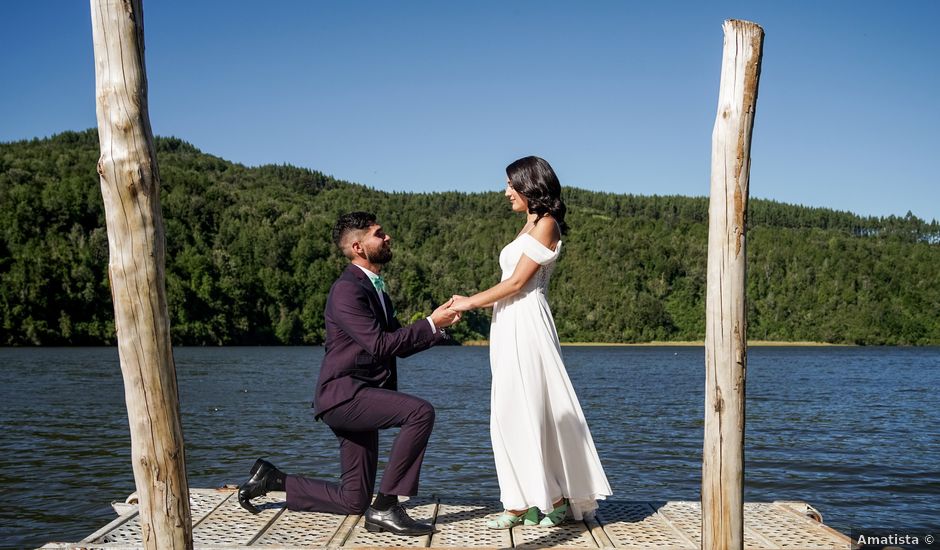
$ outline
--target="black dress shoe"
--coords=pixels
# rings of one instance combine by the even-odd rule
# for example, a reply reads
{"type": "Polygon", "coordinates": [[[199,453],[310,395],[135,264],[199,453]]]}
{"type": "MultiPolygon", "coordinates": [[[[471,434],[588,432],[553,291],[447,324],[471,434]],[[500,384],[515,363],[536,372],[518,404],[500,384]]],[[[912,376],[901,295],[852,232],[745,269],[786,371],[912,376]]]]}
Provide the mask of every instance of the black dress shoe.
{"type": "Polygon", "coordinates": [[[284,489],[284,474],[277,469],[273,464],[262,459],[258,459],[251,469],[249,479],[239,487],[238,496],[239,504],[253,514],[257,514],[261,511],[251,503],[250,499],[264,496],[268,491],[284,489]]]}
{"type": "Polygon", "coordinates": [[[411,518],[400,504],[395,504],[389,510],[381,511],[370,506],[364,514],[366,530],[370,532],[381,532],[386,531],[398,535],[420,536],[432,533],[434,528],[429,524],[417,522],[411,518]]]}

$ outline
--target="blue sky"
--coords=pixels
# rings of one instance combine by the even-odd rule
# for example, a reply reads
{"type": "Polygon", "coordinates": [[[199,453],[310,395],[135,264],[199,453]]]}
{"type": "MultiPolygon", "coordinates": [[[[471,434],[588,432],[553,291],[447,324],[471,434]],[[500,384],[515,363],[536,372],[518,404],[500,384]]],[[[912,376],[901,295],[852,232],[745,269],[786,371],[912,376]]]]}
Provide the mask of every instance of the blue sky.
{"type": "MultiPolygon", "coordinates": [[[[661,2],[381,1],[282,2],[145,0],[146,57],[152,126],[157,135],[175,135],[212,154],[244,164],[291,163],[389,191],[503,190],[505,164],[533,153],[550,160],[565,185],[618,193],[702,195],[708,194],[711,132],[717,107],[723,20],[736,17],[762,24],[766,37],[752,149],[751,196],[875,215],[904,214],[940,219],[940,1],[661,2]]],[[[94,76],[89,3],[81,0],[0,3],[0,142],[95,127],[94,76]]]]}

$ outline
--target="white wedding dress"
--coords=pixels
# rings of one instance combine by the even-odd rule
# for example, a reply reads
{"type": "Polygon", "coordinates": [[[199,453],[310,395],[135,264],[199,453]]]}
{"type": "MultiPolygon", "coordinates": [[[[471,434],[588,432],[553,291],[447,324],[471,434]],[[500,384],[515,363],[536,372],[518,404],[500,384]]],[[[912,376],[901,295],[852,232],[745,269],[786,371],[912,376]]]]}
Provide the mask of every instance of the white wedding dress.
{"type": "Polygon", "coordinates": [[[492,374],[491,407],[491,435],[503,507],[510,510],[522,510],[534,506],[546,513],[552,510],[553,501],[560,497],[568,497],[575,520],[591,514],[597,507],[596,501],[610,495],[611,491],[578,400],[564,366],[555,325],[546,297],[549,280],[562,246],[560,240],[553,252],[528,233],[524,233],[502,249],[499,259],[503,280],[510,277],[523,254],[540,264],[538,271],[518,293],[494,304],[490,337],[490,354],[492,374]]]}

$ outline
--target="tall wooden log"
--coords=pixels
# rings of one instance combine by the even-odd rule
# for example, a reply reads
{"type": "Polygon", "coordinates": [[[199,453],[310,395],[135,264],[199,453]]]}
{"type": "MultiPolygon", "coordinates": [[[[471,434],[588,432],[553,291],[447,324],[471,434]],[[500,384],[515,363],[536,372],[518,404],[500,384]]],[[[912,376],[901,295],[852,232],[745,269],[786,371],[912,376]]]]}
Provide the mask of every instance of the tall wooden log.
{"type": "Polygon", "coordinates": [[[707,272],[705,424],[702,489],[702,548],[706,550],[743,549],[743,495],[746,357],[747,328],[745,286],[746,276],[746,252],[745,241],[751,141],[758,87],[764,33],[761,27],[751,22],[731,20],[724,22],[724,42],[717,117],[713,128],[707,272]]]}
{"type": "Polygon", "coordinates": [[[109,269],[118,344],[131,436],[133,469],[140,507],[140,516],[144,548],[164,550],[192,548],[192,532],[176,374],[171,345],[165,287],[165,236],[159,196],[160,183],[147,104],[147,85],[144,58],[143,12],[141,0],[91,0],[91,9],[96,77],[97,116],[101,154],[98,167],[105,209],[110,256],[109,269]]]}

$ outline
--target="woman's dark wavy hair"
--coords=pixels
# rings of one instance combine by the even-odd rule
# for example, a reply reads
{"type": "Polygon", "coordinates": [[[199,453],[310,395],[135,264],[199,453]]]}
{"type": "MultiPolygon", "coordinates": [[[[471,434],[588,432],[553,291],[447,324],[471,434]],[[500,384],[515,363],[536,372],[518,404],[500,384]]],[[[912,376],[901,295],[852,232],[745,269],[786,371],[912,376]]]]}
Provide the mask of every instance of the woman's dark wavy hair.
{"type": "Polygon", "coordinates": [[[528,156],[517,160],[507,166],[506,171],[511,187],[527,200],[529,213],[536,213],[536,222],[548,213],[557,221],[563,235],[568,230],[565,222],[566,207],[561,197],[561,186],[557,176],[549,163],[540,157],[528,156]]]}

